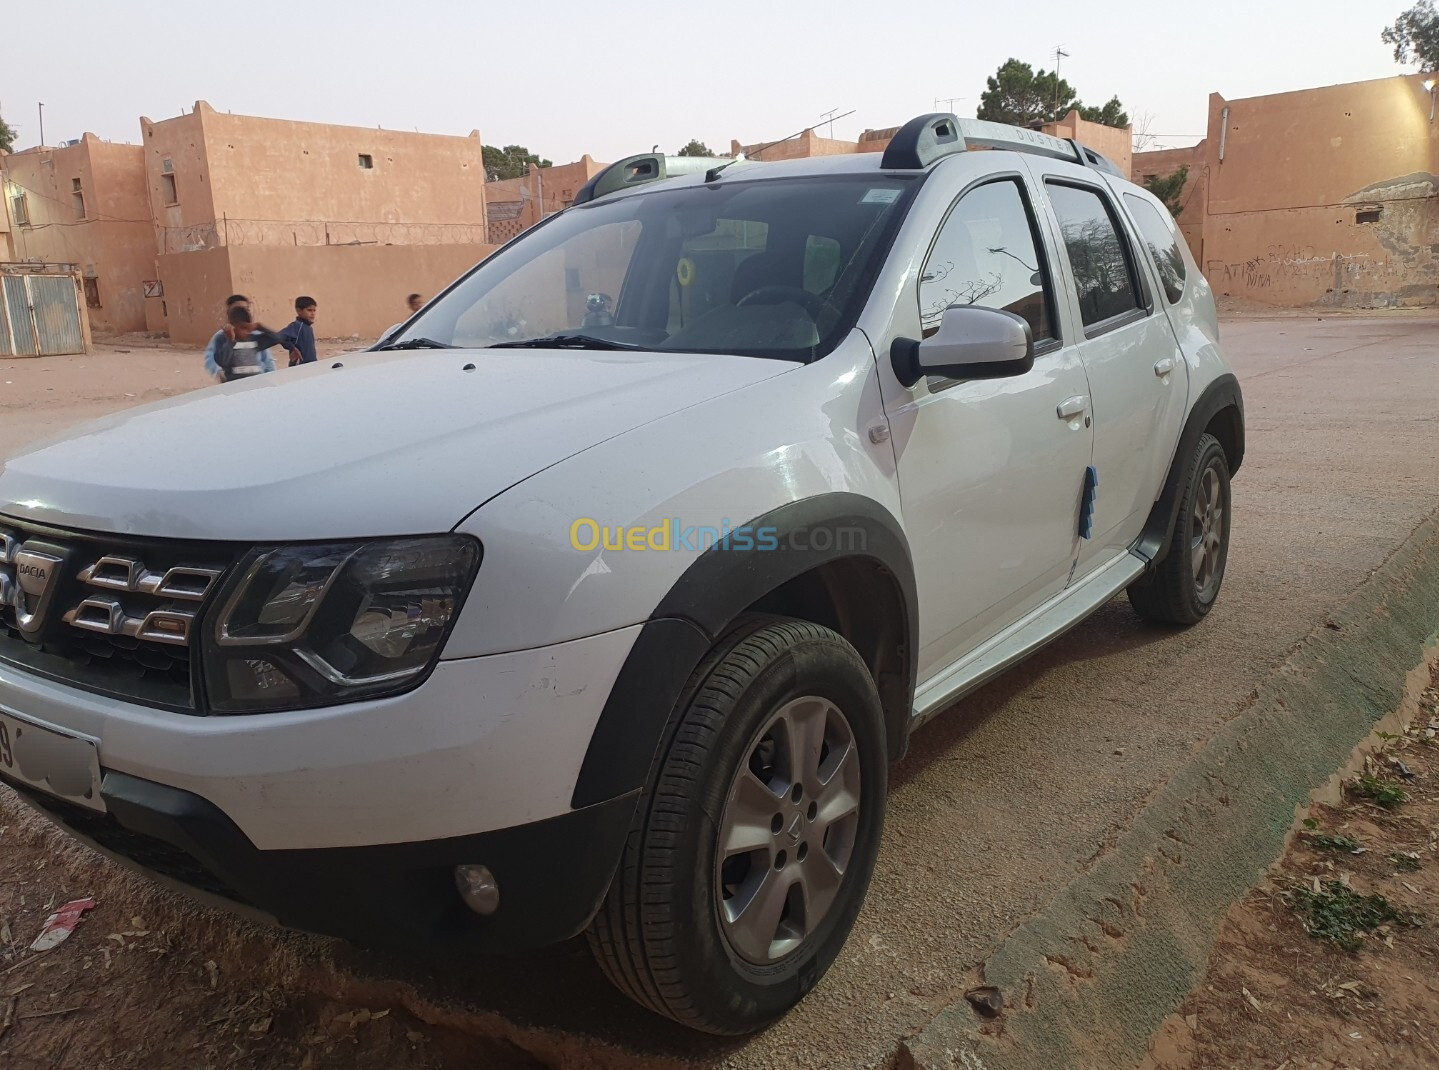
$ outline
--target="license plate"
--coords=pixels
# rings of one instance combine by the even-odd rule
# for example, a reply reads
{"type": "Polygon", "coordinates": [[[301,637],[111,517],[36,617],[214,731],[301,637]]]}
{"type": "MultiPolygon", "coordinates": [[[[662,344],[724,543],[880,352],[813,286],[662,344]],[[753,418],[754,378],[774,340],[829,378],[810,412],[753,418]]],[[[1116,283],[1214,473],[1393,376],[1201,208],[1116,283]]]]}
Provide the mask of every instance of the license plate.
{"type": "Polygon", "coordinates": [[[97,746],[94,741],[57,731],[0,710],[0,772],[19,782],[75,804],[103,813],[106,809],[100,793],[100,771],[97,746]]]}

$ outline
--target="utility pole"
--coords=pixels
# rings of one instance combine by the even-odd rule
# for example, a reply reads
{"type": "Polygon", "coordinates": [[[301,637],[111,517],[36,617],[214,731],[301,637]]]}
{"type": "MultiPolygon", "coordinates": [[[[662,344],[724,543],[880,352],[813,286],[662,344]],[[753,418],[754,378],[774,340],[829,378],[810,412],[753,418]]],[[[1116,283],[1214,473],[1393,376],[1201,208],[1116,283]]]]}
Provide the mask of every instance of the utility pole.
{"type": "Polygon", "coordinates": [[[1062,58],[1067,58],[1070,54],[1063,50],[1062,45],[1056,46],[1055,53],[1055,100],[1053,109],[1054,113],[1053,118],[1056,122],[1059,118],[1058,111],[1060,104],[1060,63],[1062,58]]]}
{"type": "Polygon", "coordinates": [[[45,143],[43,128],[43,101],[37,104],[39,115],[39,143],[42,148],[45,143]]]}

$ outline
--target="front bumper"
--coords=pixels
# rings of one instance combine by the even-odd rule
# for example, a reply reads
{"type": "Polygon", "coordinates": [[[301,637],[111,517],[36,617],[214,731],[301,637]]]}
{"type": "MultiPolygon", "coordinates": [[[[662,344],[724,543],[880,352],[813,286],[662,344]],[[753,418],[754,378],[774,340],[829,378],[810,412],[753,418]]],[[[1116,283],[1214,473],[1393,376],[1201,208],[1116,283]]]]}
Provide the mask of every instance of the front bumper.
{"type": "Polygon", "coordinates": [[[598,908],[612,879],[637,799],[631,795],[530,824],[470,836],[374,846],[260,851],[218,807],[197,795],[113,771],[104,776],[101,794],[109,813],[101,814],[8,781],[28,802],[79,839],[116,860],[183,887],[204,900],[282,925],[344,939],[361,946],[403,949],[438,947],[484,952],[521,950],[558,942],[580,933],[598,908]],[[460,864],[484,864],[496,876],[501,902],[495,914],[481,918],[463,905],[454,885],[453,868],[460,864]]]}
{"type": "Polygon", "coordinates": [[[158,710],[93,694],[0,664],[0,709],[97,744],[99,767],[190,792],[214,804],[261,850],[355,847],[448,839],[527,824],[569,812],[577,779],[602,710],[640,628],[635,626],[555,645],[488,656],[442,661],[421,687],[400,696],[323,708],[249,715],[205,716],[158,710]]]}
{"type": "Polygon", "coordinates": [[[244,716],[202,716],[158,710],[95,695],[0,664],[0,711],[95,744],[104,813],[10,781],[30,803],[106,854],[200,895],[289,926],[378,946],[440,943],[480,950],[512,950],[566,939],[581,930],[598,907],[619,860],[636,794],[573,810],[570,802],[595,726],[638,630],[637,626],[542,648],[441,662],[424,685],[402,696],[319,709],[244,716]],[[454,886],[453,868],[462,864],[486,865],[500,884],[498,912],[483,918],[467,909],[454,886]]]}

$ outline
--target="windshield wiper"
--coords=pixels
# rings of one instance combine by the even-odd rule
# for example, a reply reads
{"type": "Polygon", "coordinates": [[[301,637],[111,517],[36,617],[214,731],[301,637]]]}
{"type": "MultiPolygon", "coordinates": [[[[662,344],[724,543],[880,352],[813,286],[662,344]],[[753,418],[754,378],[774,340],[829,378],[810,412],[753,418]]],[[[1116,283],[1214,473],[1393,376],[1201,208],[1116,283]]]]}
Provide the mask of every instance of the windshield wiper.
{"type": "Polygon", "coordinates": [[[445,349],[458,347],[424,337],[420,337],[376,347],[376,351],[433,349],[445,349]]]}
{"type": "Polygon", "coordinates": [[[642,350],[643,346],[581,333],[557,333],[552,335],[517,341],[496,343],[487,348],[542,348],[606,350],[642,350]]]}

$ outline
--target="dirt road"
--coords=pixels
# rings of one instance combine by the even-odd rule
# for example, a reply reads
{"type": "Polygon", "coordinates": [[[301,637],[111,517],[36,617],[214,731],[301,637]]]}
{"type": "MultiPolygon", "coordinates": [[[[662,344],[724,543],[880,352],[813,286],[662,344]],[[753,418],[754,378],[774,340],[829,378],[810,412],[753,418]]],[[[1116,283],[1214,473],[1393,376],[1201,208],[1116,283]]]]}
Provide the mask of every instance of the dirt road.
{"type": "MultiPolygon", "coordinates": [[[[919,733],[893,779],[886,838],[871,892],[845,954],[814,994],[783,1023],[749,1041],[721,1043],[688,1035],[639,1012],[611,993],[576,945],[518,959],[431,966],[359,954],[324,941],[270,936],[164,905],[180,923],[166,929],[173,950],[125,982],[163,1001],[171,961],[223,961],[228,984],[261,993],[283,986],[293,998],[340,998],[408,1009],[445,1029],[417,1065],[458,1066],[447,1054],[495,1038],[532,1065],[869,1068],[888,1064],[901,1040],[921,1030],[968,986],[989,951],[1107,853],[1145,804],[1212,735],[1247,706],[1262,680],[1439,505],[1439,316],[1420,315],[1320,318],[1308,316],[1230,321],[1224,339],[1245,391],[1249,434],[1247,461],[1235,484],[1233,541],[1223,599],[1204,624],[1178,633],[1142,627],[1122,599],[919,733]],[[473,1036],[453,1049],[456,1028],[473,1036]]],[[[196,382],[195,356],[137,351],[50,363],[0,364],[0,458],[30,436],[196,382]]],[[[126,907],[74,939],[95,944],[125,920],[126,907]]],[[[80,1031],[114,1028],[101,1008],[62,1027],[80,1031]]],[[[0,824],[10,820],[18,805],[0,789],[0,824]]],[[[277,1051],[265,1065],[289,1065],[277,1051]]]]}

